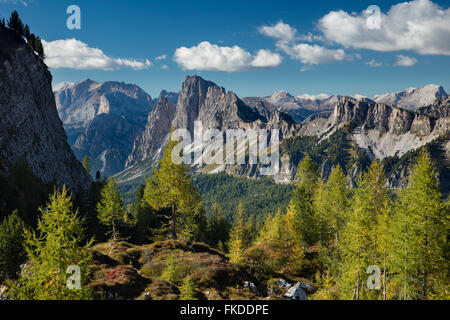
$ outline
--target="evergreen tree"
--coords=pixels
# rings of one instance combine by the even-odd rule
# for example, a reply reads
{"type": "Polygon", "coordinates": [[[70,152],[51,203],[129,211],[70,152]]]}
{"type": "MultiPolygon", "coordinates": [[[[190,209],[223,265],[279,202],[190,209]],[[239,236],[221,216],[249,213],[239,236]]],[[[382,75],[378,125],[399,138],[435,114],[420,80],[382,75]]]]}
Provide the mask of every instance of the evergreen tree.
{"type": "Polygon", "coordinates": [[[244,256],[244,251],[247,246],[247,240],[245,218],[245,212],[243,207],[242,202],[240,202],[237,209],[234,219],[233,226],[230,232],[230,238],[228,246],[230,254],[230,261],[234,263],[242,263],[244,256]]]}
{"type": "Polygon", "coordinates": [[[377,254],[377,245],[378,241],[377,232],[377,228],[378,216],[383,212],[385,204],[389,199],[388,189],[385,186],[385,178],[382,165],[375,160],[371,165],[369,169],[359,181],[355,193],[348,223],[345,229],[342,248],[344,257],[343,274],[340,280],[340,287],[345,298],[362,299],[369,299],[376,298],[380,293],[376,290],[369,290],[363,286],[367,281],[368,276],[366,272],[369,265],[376,265],[379,261],[377,254]]]}
{"type": "Polygon", "coordinates": [[[91,172],[90,160],[88,156],[89,155],[85,155],[83,159],[82,164],[84,168],[90,176],[91,172]]]}
{"type": "Polygon", "coordinates": [[[296,177],[296,186],[293,192],[292,200],[297,211],[296,220],[296,228],[298,228],[298,232],[306,245],[313,245],[318,239],[316,227],[314,219],[313,204],[313,196],[316,189],[319,176],[318,168],[309,156],[306,156],[299,165],[296,177]]]}
{"type": "Polygon", "coordinates": [[[440,188],[429,153],[423,149],[420,153],[416,164],[412,172],[408,187],[400,192],[396,209],[394,223],[394,242],[393,257],[394,261],[393,273],[397,275],[397,282],[400,286],[400,299],[427,299],[435,290],[440,288],[442,283],[448,283],[448,263],[445,259],[445,253],[449,231],[449,209],[442,200],[440,188]]]}
{"type": "Polygon", "coordinates": [[[23,36],[24,32],[24,27],[22,22],[17,11],[15,9],[11,14],[11,15],[7,23],[8,27],[12,29],[17,32],[20,36],[23,36]]]}
{"type": "Polygon", "coordinates": [[[36,37],[35,42],[34,50],[38,53],[39,57],[43,60],[45,59],[44,48],[41,41],[40,37],[36,37]]]}
{"type": "Polygon", "coordinates": [[[102,189],[101,194],[101,200],[97,205],[97,209],[98,217],[101,223],[111,228],[112,239],[116,241],[118,237],[118,224],[123,218],[124,209],[123,206],[123,201],[118,188],[114,179],[112,176],[109,180],[107,185],[102,189]]]}
{"type": "Polygon", "coordinates": [[[14,278],[17,274],[20,268],[20,265],[24,263],[26,258],[25,246],[24,245],[25,240],[24,231],[25,226],[23,221],[19,218],[17,210],[10,215],[5,217],[0,225],[0,284],[7,278],[14,278]]]}
{"type": "Polygon", "coordinates": [[[27,42],[30,38],[31,34],[30,29],[27,23],[24,28],[24,32],[23,32],[25,37],[27,40],[27,42]]]}
{"type": "Polygon", "coordinates": [[[26,249],[28,256],[28,261],[17,282],[7,282],[11,289],[10,294],[12,298],[23,300],[69,300],[92,299],[92,291],[86,288],[72,289],[68,286],[70,274],[66,273],[70,266],[78,266],[81,272],[80,277],[80,286],[85,283],[89,273],[88,268],[92,263],[92,255],[90,249],[92,240],[83,245],[83,222],[78,216],[78,212],[73,212],[71,198],[65,186],[61,192],[57,191],[50,197],[50,201],[45,209],[40,209],[42,216],[38,223],[37,231],[39,235],[29,231],[25,230],[26,240],[26,249]]]}
{"type": "Polygon", "coordinates": [[[196,291],[195,285],[190,276],[188,276],[184,278],[182,285],[180,288],[180,293],[179,300],[196,300],[196,291]]]}
{"type": "Polygon", "coordinates": [[[164,150],[163,156],[159,163],[159,166],[154,168],[152,177],[146,180],[146,185],[144,193],[144,201],[156,211],[160,211],[169,208],[171,212],[167,217],[170,221],[170,226],[172,239],[178,239],[177,226],[177,220],[184,220],[188,225],[179,226],[185,228],[190,228],[194,220],[190,218],[198,210],[201,199],[188,174],[189,168],[186,164],[175,164],[172,160],[172,151],[178,142],[170,139],[164,150]]]}

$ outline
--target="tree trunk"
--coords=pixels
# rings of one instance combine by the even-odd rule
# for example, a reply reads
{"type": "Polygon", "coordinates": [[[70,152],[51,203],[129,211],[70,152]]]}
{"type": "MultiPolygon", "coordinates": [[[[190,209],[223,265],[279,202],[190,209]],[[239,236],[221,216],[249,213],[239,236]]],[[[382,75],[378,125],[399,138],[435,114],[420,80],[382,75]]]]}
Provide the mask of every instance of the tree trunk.
{"type": "Polygon", "coordinates": [[[177,240],[176,225],[175,207],[175,204],[173,200],[172,202],[172,207],[171,224],[172,238],[173,240],[177,240]]]}
{"type": "Polygon", "coordinates": [[[405,249],[404,268],[404,274],[405,272],[404,279],[404,300],[407,300],[407,276],[408,278],[407,271],[407,253],[408,255],[407,246],[407,238],[408,234],[407,223],[407,214],[405,214],[405,246],[404,251],[405,249]]]}
{"type": "Polygon", "coordinates": [[[386,300],[386,285],[387,287],[386,278],[386,250],[385,248],[384,253],[383,270],[383,300],[386,300]]]}
{"type": "Polygon", "coordinates": [[[113,217],[112,222],[112,226],[113,230],[112,234],[113,238],[113,241],[116,241],[117,240],[117,236],[115,223],[115,219],[113,217]]]}

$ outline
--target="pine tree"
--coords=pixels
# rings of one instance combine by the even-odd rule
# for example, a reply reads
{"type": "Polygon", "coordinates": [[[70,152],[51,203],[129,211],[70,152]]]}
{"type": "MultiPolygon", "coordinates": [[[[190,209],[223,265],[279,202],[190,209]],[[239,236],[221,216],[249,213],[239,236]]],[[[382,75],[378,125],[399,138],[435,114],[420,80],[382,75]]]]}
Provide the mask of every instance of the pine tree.
{"type": "Polygon", "coordinates": [[[242,263],[244,256],[244,251],[247,247],[247,243],[245,219],[245,213],[242,202],[239,203],[237,210],[234,216],[233,226],[230,232],[230,238],[228,246],[230,254],[230,261],[234,263],[242,263]]]}
{"type": "Polygon", "coordinates": [[[20,265],[24,263],[26,258],[25,247],[24,222],[20,218],[17,211],[15,211],[7,217],[6,216],[0,226],[0,284],[7,278],[14,278],[17,274],[20,268],[20,265]]]}
{"type": "Polygon", "coordinates": [[[192,280],[190,276],[188,276],[184,278],[182,285],[180,288],[180,293],[179,300],[196,300],[196,291],[195,285],[192,280]]]}
{"type": "Polygon", "coordinates": [[[85,155],[83,159],[82,164],[84,168],[90,176],[91,173],[90,160],[88,156],[89,155],[85,155]]]}
{"type": "Polygon", "coordinates": [[[355,193],[348,223],[344,231],[344,237],[342,247],[343,255],[343,274],[340,280],[340,285],[345,298],[362,299],[369,299],[377,297],[379,293],[375,290],[369,290],[364,287],[368,276],[366,272],[369,265],[375,265],[379,262],[377,252],[377,245],[378,241],[377,232],[377,217],[383,212],[385,204],[389,199],[388,189],[385,186],[385,178],[382,165],[375,160],[371,165],[369,169],[359,181],[355,193]]]}
{"type": "Polygon", "coordinates": [[[36,37],[35,42],[34,50],[38,53],[39,57],[43,60],[45,59],[44,48],[41,41],[40,37],[36,37]]]}
{"type": "Polygon", "coordinates": [[[164,150],[163,156],[159,163],[159,166],[154,168],[152,177],[146,180],[146,185],[144,193],[144,200],[150,206],[157,211],[166,209],[170,209],[172,215],[165,217],[170,220],[170,226],[172,239],[178,239],[177,220],[188,223],[180,227],[187,228],[191,228],[194,220],[190,218],[196,214],[196,210],[199,210],[199,206],[201,199],[188,174],[189,168],[186,164],[175,164],[172,160],[172,151],[178,142],[170,139],[164,150]]]}
{"type": "Polygon", "coordinates": [[[15,9],[11,14],[11,15],[7,23],[8,27],[12,29],[17,32],[20,36],[23,36],[24,32],[24,27],[22,22],[17,11],[15,9]]]}
{"type": "Polygon", "coordinates": [[[423,149],[420,153],[416,164],[412,171],[408,187],[400,192],[396,208],[394,224],[394,231],[395,235],[393,253],[394,262],[393,271],[397,276],[397,282],[400,286],[400,299],[427,299],[435,289],[441,287],[440,283],[448,282],[448,264],[445,258],[445,253],[449,231],[449,222],[448,207],[442,200],[442,195],[440,191],[440,186],[435,174],[434,169],[429,153],[423,149]]]}
{"type": "Polygon", "coordinates": [[[97,206],[97,211],[100,222],[106,226],[111,227],[112,240],[116,241],[119,235],[118,230],[118,224],[123,218],[124,209],[123,206],[123,201],[118,188],[114,179],[112,176],[109,180],[107,185],[102,189],[101,194],[101,199],[97,206]]]}
{"type": "Polygon", "coordinates": [[[296,177],[296,186],[293,192],[292,200],[297,210],[297,216],[296,216],[298,232],[306,245],[313,245],[318,239],[318,237],[313,215],[313,196],[316,189],[319,176],[318,168],[309,156],[307,155],[299,165],[296,177]]]}
{"type": "Polygon", "coordinates": [[[10,293],[12,298],[23,300],[69,300],[92,299],[92,292],[89,288],[72,289],[67,285],[70,274],[66,273],[69,266],[78,266],[81,272],[80,285],[85,284],[89,273],[88,268],[92,263],[92,255],[90,250],[93,240],[85,243],[83,237],[83,221],[79,217],[77,211],[73,212],[71,197],[65,187],[60,191],[55,191],[45,209],[39,209],[42,215],[37,228],[38,234],[25,230],[26,240],[26,249],[28,256],[28,261],[17,282],[7,282],[11,289],[10,293]]]}
{"type": "Polygon", "coordinates": [[[26,24],[24,28],[24,37],[25,37],[27,41],[29,41],[31,34],[30,29],[28,24],[26,24]]]}

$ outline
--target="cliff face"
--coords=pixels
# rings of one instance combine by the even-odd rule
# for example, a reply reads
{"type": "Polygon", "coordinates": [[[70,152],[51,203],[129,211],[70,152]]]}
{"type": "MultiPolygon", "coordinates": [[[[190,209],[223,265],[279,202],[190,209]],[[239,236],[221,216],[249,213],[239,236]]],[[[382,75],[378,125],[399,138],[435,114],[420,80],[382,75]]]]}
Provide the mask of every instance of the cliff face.
{"type": "Polygon", "coordinates": [[[0,27],[0,157],[7,167],[18,162],[25,163],[29,166],[36,177],[46,184],[56,182],[58,186],[65,185],[75,192],[89,187],[91,179],[74,155],[67,142],[67,138],[61,122],[58,116],[51,84],[51,75],[46,66],[41,60],[15,32],[0,27]]]}
{"type": "Polygon", "coordinates": [[[132,150],[135,139],[144,130],[148,115],[152,108],[154,102],[149,95],[136,85],[112,81],[100,83],[88,79],[75,84],[65,83],[56,86],[55,97],[59,115],[63,122],[69,138],[69,142],[79,160],[87,155],[91,160],[92,175],[98,170],[105,176],[110,176],[124,169],[127,158],[132,150]]]}
{"type": "Polygon", "coordinates": [[[148,122],[146,128],[142,134],[137,137],[134,143],[133,150],[129,156],[126,163],[126,167],[129,167],[141,161],[150,157],[163,145],[164,141],[170,130],[172,122],[174,118],[176,109],[175,105],[165,96],[161,95],[159,102],[154,107],[148,118],[148,122]]]}

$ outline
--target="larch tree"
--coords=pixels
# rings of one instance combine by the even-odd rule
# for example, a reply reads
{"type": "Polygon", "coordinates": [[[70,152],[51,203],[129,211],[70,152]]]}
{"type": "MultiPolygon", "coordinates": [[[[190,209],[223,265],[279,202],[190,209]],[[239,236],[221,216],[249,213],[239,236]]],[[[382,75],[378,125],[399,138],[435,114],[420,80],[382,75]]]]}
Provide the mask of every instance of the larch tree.
{"type": "Polygon", "coordinates": [[[443,200],[440,186],[435,173],[434,167],[429,154],[426,150],[422,149],[410,177],[409,185],[400,192],[396,209],[394,224],[395,239],[393,252],[394,258],[394,271],[397,275],[400,288],[400,298],[407,299],[426,299],[433,295],[438,296],[443,283],[448,283],[448,263],[445,259],[445,253],[449,231],[449,208],[443,200]]]}
{"type": "Polygon", "coordinates": [[[26,242],[26,249],[28,257],[28,261],[19,278],[16,282],[7,283],[11,288],[10,294],[13,299],[28,300],[69,300],[92,299],[92,290],[81,286],[87,281],[89,273],[88,269],[92,262],[91,246],[93,239],[86,243],[83,237],[84,229],[84,222],[79,216],[77,211],[73,211],[71,197],[65,186],[61,192],[55,191],[51,196],[46,208],[39,208],[42,215],[38,222],[37,233],[25,230],[26,242]],[[79,268],[80,274],[71,274],[78,279],[73,279],[80,286],[72,288],[68,285],[71,280],[70,266],[79,268]]]}
{"type": "Polygon", "coordinates": [[[16,210],[10,215],[4,218],[3,221],[0,225],[0,283],[7,278],[15,278],[20,269],[20,265],[24,263],[26,258],[25,245],[25,236],[24,231],[25,225],[22,219],[18,215],[18,211],[16,210]]]}
{"type": "Polygon", "coordinates": [[[245,215],[245,211],[242,202],[239,202],[237,210],[234,216],[232,228],[230,232],[230,237],[228,245],[230,258],[230,261],[234,263],[239,263],[243,261],[244,255],[244,251],[247,246],[247,241],[245,215]]]}
{"type": "Polygon", "coordinates": [[[116,241],[119,235],[118,228],[118,223],[123,220],[124,214],[124,210],[123,201],[121,196],[119,192],[119,189],[113,177],[111,177],[106,185],[101,192],[101,199],[97,205],[97,209],[98,217],[101,223],[107,227],[111,228],[110,232],[112,236],[112,240],[116,241]]]}
{"type": "Polygon", "coordinates": [[[91,174],[91,169],[89,156],[87,155],[85,155],[83,159],[82,164],[84,168],[87,172],[89,174],[91,174]]]}
{"type": "Polygon", "coordinates": [[[379,261],[377,253],[378,240],[377,231],[378,216],[383,212],[385,203],[389,198],[388,190],[385,186],[385,177],[382,165],[376,159],[371,165],[368,171],[359,179],[358,186],[355,190],[354,195],[352,209],[350,210],[348,222],[344,231],[344,237],[342,246],[343,260],[343,273],[340,282],[340,286],[343,291],[344,297],[356,299],[370,299],[376,297],[380,293],[376,290],[372,290],[365,286],[368,277],[367,270],[369,266],[376,265],[379,261]]]}
{"type": "Polygon", "coordinates": [[[184,223],[183,228],[191,228],[191,224],[195,221],[192,217],[201,211],[199,207],[201,202],[201,198],[189,175],[189,166],[182,163],[174,163],[172,159],[172,153],[174,148],[179,142],[171,139],[170,138],[164,149],[163,156],[159,163],[158,167],[154,168],[152,177],[146,180],[146,184],[143,200],[150,206],[157,211],[168,209],[170,210],[170,216],[165,217],[170,221],[171,239],[178,239],[177,220],[184,223]]]}
{"type": "Polygon", "coordinates": [[[296,216],[298,232],[301,236],[301,238],[305,243],[305,245],[313,245],[318,240],[318,236],[314,219],[313,197],[316,190],[319,177],[319,172],[317,167],[313,161],[309,156],[306,156],[299,165],[298,168],[296,178],[296,186],[293,192],[292,200],[297,211],[297,215],[296,216]]]}

